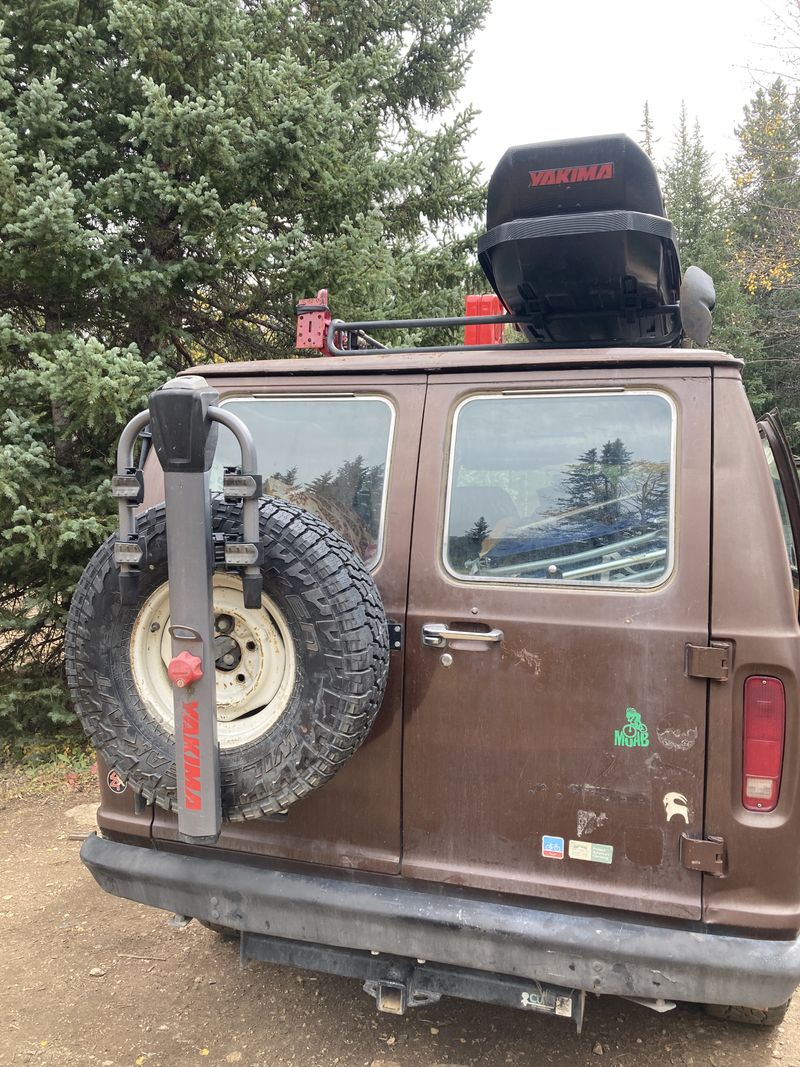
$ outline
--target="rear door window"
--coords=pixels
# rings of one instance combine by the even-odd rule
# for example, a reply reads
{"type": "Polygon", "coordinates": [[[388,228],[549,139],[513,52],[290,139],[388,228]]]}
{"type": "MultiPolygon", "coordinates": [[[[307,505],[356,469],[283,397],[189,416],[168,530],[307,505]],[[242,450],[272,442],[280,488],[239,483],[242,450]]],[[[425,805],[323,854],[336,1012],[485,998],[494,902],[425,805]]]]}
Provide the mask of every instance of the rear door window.
{"type": "Polygon", "coordinates": [[[672,569],[673,529],[675,410],[672,401],[663,394],[645,390],[615,393],[471,397],[460,405],[454,421],[445,522],[445,566],[457,577],[470,580],[585,583],[635,587],[661,583],[672,569]]]}
{"type": "MultiPolygon", "coordinates": [[[[394,409],[385,398],[360,396],[336,398],[284,397],[237,398],[225,402],[226,409],[242,418],[254,435],[265,495],[284,499],[318,516],[345,537],[368,566],[374,566],[380,557],[383,535],[386,479],[393,435],[394,409]]],[[[211,479],[211,491],[222,491],[223,467],[240,463],[240,452],[229,430],[221,428],[211,479]]]]}

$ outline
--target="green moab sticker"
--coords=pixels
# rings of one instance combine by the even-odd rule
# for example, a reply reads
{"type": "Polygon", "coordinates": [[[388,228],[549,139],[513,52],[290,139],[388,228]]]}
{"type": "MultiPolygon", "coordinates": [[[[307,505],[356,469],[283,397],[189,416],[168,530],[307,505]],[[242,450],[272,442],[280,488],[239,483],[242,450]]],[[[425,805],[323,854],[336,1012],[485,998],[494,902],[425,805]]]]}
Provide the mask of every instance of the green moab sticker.
{"type": "Polygon", "coordinates": [[[622,729],[614,731],[614,745],[628,747],[649,747],[649,735],[647,726],[642,722],[640,713],[634,707],[627,707],[626,712],[627,723],[622,729]]]}

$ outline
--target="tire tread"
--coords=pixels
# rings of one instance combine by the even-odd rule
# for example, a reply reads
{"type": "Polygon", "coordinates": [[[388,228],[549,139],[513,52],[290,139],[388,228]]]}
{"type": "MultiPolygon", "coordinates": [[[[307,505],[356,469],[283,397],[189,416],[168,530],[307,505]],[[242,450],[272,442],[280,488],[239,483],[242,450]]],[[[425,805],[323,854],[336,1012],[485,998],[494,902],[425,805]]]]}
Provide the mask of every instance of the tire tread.
{"type": "MultiPolygon", "coordinates": [[[[224,818],[237,821],[280,812],[321,786],[351,758],[364,741],[380,708],[388,674],[389,648],[385,613],[374,581],[349,544],[322,520],[284,501],[265,497],[260,503],[261,538],[265,548],[264,589],[291,608],[299,629],[312,628],[318,651],[304,661],[314,669],[290,724],[280,720],[260,741],[221,753],[224,818]]],[[[137,609],[126,609],[119,603],[112,537],[90,559],[73,596],[66,634],[66,674],[75,707],[87,735],[108,764],[147,802],[176,811],[177,795],[173,737],[149,715],[140,700],[122,638],[129,635],[137,609]]],[[[165,552],[166,518],[163,504],[139,516],[139,535],[147,543],[149,560],[165,552]]],[[[215,497],[212,512],[214,531],[240,537],[242,507],[215,497]]],[[[150,593],[142,591],[140,602],[150,593]]]]}

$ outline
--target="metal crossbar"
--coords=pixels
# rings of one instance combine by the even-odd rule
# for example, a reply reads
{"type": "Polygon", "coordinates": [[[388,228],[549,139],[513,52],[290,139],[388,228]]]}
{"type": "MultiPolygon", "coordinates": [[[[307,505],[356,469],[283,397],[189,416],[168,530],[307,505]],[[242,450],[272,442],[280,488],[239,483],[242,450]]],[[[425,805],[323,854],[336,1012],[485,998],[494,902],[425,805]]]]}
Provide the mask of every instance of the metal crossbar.
{"type": "MultiPolygon", "coordinates": [[[[475,347],[467,344],[399,347],[383,346],[361,348],[357,347],[347,348],[341,347],[341,337],[362,336],[371,341],[375,341],[370,335],[373,331],[388,330],[451,328],[486,325],[509,325],[524,324],[535,328],[537,320],[545,318],[550,322],[586,318],[586,312],[538,313],[524,315],[451,316],[411,319],[364,320],[351,322],[334,319],[327,326],[326,347],[331,355],[348,356],[386,354],[406,354],[432,352],[474,351],[475,347]]],[[[530,341],[495,344],[484,346],[492,351],[499,351],[577,348],[600,348],[619,343],[607,338],[600,340],[582,340],[573,342],[555,341],[530,341]]],[[[624,309],[624,313],[640,318],[650,318],[679,312],[678,303],[648,308],[624,309]]],[[[680,333],[678,329],[665,336],[637,339],[636,345],[643,347],[661,347],[672,344],[680,333]]],[[[618,318],[623,312],[617,309],[591,311],[592,317],[618,318]]]]}

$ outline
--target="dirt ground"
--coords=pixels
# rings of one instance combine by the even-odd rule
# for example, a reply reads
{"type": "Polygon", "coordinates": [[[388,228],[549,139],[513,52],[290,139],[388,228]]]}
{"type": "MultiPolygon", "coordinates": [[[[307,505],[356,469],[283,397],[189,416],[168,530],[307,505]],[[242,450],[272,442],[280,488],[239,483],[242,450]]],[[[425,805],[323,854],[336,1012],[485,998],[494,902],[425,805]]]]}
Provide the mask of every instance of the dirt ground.
{"type": "Polygon", "coordinates": [[[424,1067],[482,1065],[615,1065],[633,1067],[674,1064],[751,1067],[779,1062],[800,1067],[800,997],[780,1029],[767,1031],[712,1021],[692,1007],[661,1016],[634,1004],[611,998],[588,1003],[584,1032],[579,1038],[570,1022],[450,999],[399,1018],[378,1014],[357,981],[309,974],[255,963],[240,971],[237,947],[195,923],[180,931],[169,927],[165,913],[104,895],[78,861],[79,841],[71,839],[90,827],[93,809],[92,787],[73,783],[42,796],[0,799],[0,1064],[75,1064],[102,1067],[170,1067],[237,1063],[245,1067],[424,1067]]]}

